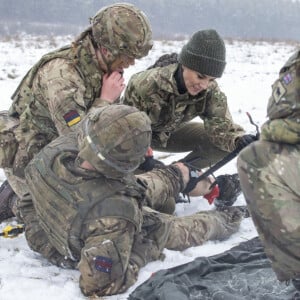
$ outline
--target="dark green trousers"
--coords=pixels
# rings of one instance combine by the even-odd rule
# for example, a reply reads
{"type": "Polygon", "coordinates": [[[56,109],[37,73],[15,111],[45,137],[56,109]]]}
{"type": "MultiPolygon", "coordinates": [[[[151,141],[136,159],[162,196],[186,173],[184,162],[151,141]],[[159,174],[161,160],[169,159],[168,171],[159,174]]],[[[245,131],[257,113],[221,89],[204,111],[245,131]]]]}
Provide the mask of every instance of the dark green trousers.
{"type": "Polygon", "coordinates": [[[203,124],[198,122],[189,122],[184,126],[170,134],[170,136],[166,147],[163,147],[156,142],[153,142],[152,148],[157,151],[166,152],[173,152],[175,153],[188,152],[192,151],[183,160],[187,161],[198,158],[192,164],[199,168],[204,168],[209,167],[217,162],[229,153],[218,148],[210,142],[208,137],[205,131],[203,124]]]}

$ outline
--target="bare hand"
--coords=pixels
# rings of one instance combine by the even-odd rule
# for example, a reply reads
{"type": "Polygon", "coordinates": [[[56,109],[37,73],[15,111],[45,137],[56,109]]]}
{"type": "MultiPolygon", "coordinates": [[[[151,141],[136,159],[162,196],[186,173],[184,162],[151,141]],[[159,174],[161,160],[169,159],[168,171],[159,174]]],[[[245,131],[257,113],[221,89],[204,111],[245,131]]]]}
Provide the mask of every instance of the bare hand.
{"type": "Polygon", "coordinates": [[[119,72],[115,71],[110,74],[111,75],[105,74],[103,77],[102,82],[102,86],[100,98],[105,100],[111,103],[115,102],[120,96],[125,87],[124,79],[122,75],[119,72]]]}

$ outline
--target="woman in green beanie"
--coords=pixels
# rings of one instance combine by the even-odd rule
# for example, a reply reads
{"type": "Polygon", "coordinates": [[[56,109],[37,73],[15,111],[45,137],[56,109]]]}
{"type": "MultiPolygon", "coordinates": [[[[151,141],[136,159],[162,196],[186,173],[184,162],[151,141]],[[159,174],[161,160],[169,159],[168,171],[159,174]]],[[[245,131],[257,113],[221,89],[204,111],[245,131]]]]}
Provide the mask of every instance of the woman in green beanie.
{"type": "Polygon", "coordinates": [[[152,148],[159,151],[172,152],[185,152],[192,151],[184,160],[189,160],[195,157],[200,158],[193,164],[200,168],[208,167],[222,158],[237,147],[242,148],[253,141],[255,137],[251,135],[245,135],[243,128],[233,123],[228,107],[226,95],[219,89],[216,79],[222,76],[226,63],[226,51],[224,41],[215,30],[209,29],[196,32],[184,46],[179,54],[164,55],[151,67],[132,76],[127,86],[123,99],[124,104],[134,106],[147,113],[152,122],[152,148]],[[190,122],[196,117],[200,117],[203,122],[190,122]]]}

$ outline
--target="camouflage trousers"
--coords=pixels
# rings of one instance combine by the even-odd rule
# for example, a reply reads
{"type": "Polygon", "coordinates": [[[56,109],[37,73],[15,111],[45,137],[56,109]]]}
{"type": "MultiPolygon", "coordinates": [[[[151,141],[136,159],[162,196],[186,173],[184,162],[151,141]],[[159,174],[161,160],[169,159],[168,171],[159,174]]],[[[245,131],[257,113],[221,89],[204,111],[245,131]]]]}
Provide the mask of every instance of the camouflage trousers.
{"type": "Polygon", "coordinates": [[[240,154],[238,158],[238,171],[240,178],[241,186],[258,232],[265,248],[266,253],[271,260],[273,269],[280,281],[288,280],[292,278],[300,276],[300,186],[299,182],[300,174],[300,145],[279,144],[263,141],[258,141],[245,148],[240,154]]]}
{"type": "Polygon", "coordinates": [[[199,168],[205,168],[210,166],[214,164],[228,154],[228,152],[221,150],[211,143],[204,128],[203,123],[197,122],[190,122],[173,132],[171,133],[167,143],[166,147],[162,146],[154,137],[152,146],[154,150],[165,152],[173,152],[177,153],[184,152],[193,152],[184,158],[187,160],[197,157],[199,158],[192,164],[199,168]]]}

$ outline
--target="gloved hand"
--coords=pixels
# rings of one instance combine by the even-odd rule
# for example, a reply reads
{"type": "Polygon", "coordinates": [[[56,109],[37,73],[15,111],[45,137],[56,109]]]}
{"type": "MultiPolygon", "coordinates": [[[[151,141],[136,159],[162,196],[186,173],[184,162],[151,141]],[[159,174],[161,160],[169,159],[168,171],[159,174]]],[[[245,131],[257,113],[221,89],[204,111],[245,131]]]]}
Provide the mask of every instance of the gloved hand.
{"type": "Polygon", "coordinates": [[[245,134],[247,135],[244,135],[240,137],[236,140],[236,149],[242,150],[245,147],[255,141],[259,139],[258,138],[257,135],[249,134],[245,134]]]}
{"type": "Polygon", "coordinates": [[[147,172],[153,170],[155,168],[164,166],[164,164],[160,161],[153,158],[153,156],[146,156],[144,162],[137,168],[141,171],[147,172]]]}
{"type": "Polygon", "coordinates": [[[236,174],[228,175],[230,174],[221,175],[217,176],[216,181],[212,185],[217,184],[219,187],[219,194],[215,200],[214,203],[216,207],[223,206],[232,206],[237,199],[237,198],[241,193],[241,188],[239,178],[237,172],[236,174]]]}
{"type": "Polygon", "coordinates": [[[164,166],[164,162],[163,164],[161,161],[154,159],[153,155],[153,151],[151,147],[150,146],[145,156],[145,160],[144,161],[138,168],[138,170],[145,172],[151,171],[151,170],[155,168],[164,166]]]}

